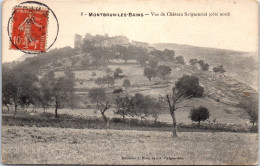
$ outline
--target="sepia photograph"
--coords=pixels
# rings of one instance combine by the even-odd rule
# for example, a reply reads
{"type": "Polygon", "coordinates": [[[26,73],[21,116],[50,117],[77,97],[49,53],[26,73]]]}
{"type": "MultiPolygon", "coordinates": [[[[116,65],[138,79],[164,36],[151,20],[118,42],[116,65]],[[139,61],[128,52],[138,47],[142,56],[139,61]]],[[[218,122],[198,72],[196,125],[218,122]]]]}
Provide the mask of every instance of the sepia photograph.
{"type": "Polygon", "coordinates": [[[258,1],[252,0],[239,1],[235,0],[131,0],[43,0],[31,1],[5,0],[2,4],[2,112],[1,150],[2,164],[17,165],[21,164],[98,165],[258,165],[258,95],[259,66],[258,57],[258,1]]]}

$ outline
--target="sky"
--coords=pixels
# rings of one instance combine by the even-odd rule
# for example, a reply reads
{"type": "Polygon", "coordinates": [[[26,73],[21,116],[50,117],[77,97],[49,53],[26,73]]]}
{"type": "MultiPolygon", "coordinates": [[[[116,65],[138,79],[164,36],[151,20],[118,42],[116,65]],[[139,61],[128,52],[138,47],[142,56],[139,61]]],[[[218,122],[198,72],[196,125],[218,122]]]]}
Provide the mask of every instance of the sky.
{"type": "MultiPolygon", "coordinates": [[[[57,17],[59,25],[59,32],[58,37],[51,49],[67,46],[73,47],[75,33],[79,34],[83,36],[87,33],[94,35],[98,34],[102,35],[107,34],[110,36],[123,35],[132,40],[140,41],[150,43],[169,43],[184,44],[196,46],[219,48],[250,52],[257,52],[258,48],[258,4],[253,0],[192,0],[194,1],[186,0],[159,0],[155,1],[149,0],[99,0],[93,1],[87,0],[83,1],[77,0],[47,0],[41,1],[51,8],[57,17]],[[214,16],[210,17],[172,16],[151,16],[150,12],[162,13],[173,12],[178,13],[203,12],[208,14],[213,12],[218,13],[230,13],[230,16],[214,16]],[[81,12],[87,13],[91,12],[98,13],[102,12],[109,13],[148,13],[148,16],[140,17],[115,17],[111,18],[107,17],[97,17],[81,16],[81,12]]],[[[12,61],[23,55],[21,51],[9,49],[9,38],[7,32],[8,20],[10,17],[14,6],[23,1],[11,0],[3,2],[2,27],[2,34],[3,38],[2,47],[2,62],[8,62],[12,61]]],[[[57,32],[57,23],[52,14],[49,17],[47,45],[50,45],[53,41],[57,32]]]]}

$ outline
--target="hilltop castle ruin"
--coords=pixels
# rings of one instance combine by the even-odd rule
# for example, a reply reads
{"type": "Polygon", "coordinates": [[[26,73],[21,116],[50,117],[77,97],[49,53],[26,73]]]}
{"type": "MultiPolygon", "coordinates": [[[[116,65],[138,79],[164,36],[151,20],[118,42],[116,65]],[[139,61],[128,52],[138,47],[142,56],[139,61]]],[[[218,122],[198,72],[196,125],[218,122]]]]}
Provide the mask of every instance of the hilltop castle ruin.
{"type": "Polygon", "coordinates": [[[128,38],[124,36],[120,36],[108,37],[107,33],[105,36],[99,35],[94,36],[89,33],[87,33],[83,39],[82,36],[78,34],[75,34],[74,43],[74,48],[81,48],[82,45],[85,41],[92,42],[94,46],[99,47],[110,47],[114,45],[119,45],[128,46],[132,45],[137,47],[141,47],[145,48],[149,50],[153,49],[153,48],[148,46],[148,43],[143,42],[133,41],[130,42],[128,38]]]}

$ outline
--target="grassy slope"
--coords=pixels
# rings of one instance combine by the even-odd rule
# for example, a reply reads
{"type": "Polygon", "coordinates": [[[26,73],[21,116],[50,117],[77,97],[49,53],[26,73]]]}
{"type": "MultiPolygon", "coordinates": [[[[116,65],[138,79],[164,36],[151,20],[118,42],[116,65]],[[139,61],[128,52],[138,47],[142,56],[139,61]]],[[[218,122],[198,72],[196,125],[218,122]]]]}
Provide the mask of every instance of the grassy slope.
{"type": "MultiPolygon", "coordinates": [[[[136,93],[142,93],[146,95],[151,95],[155,97],[169,93],[171,93],[171,89],[174,84],[182,75],[187,74],[193,74],[199,77],[201,85],[205,87],[205,97],[201,99],[193,99],[185,102],[182,104],[188,104],[194,106],[204,106],[210,109],[211,115],[210,121],[215,117],[219,123],[229,123],[244,124],[248,122],[245,115],[244,111],[236,106],[241,99],[239,98],[244,95],[245,91],[252,95],[257,92],[242,83],[239,83],[235,80],[229,77],[219,74],[214,73],[209,71],[201,71],[188,65],[178,65],[171,62],[159,64],[166,64],[171,66],[172,72],[168,79],[165,81],[157,77],[150,82],[147,78],[143,76],[143,67],[136,63],[130,61],[130,63],[124,64],[121,62],[114,62],[108,66],[110,69],[115,70],[118,66],[123,70],[123,74],[127,76],[125,77],[130,80],[131,84],[131,88],[127,89],[127,93],[134,95],[136,93]],[[216,99],[220,99],[220,102],[217,102],[216,99]]],[[[76,77],[84,82],[81,84],[77,84],[77,88],[93,88],[99,86],[95,84],[93,79],[106,75],[106,71],[87,70],[89,71],[75,71],[76,77]],[[95,71],[97,76],[92,76],[91,73],[95,71]]],[[[182,122],[187,123],[191,122],[188,117],[190,108],[185,108],[180,110],[175,114],[177,114],[178,122],[182,122]]],[[[170,116],[168,115],[168,110],[161,111],[166,114],[160,116],[159,120],[168,122],[172,122],[170,116]]],[[[118,79],[115,83],[114,87],[121,87],[124,79],[118,79]]],[[[93,112],[85,111],[80,111],[80,113],[88,115],[93,115],[93,112]]],[[[108,111],[108,116],[112,117],[114,116],[112,111],[108,111]]],[[[69,113],[67,110],[61,113],[69,113]]],[[[58,76],[62,72],[57,72],[58,76]]],[[[78,111],[73,111],[72,115],[78,111]]]]}
{"type": "Polygon", "coordinates": [[[79,129],[65,129],[24,127],[4,126],[2,133],[2,162],[5,164],[91,164],[187,164],[256,164],[258,155],[257,142],[257,134],[218,133],[179,133],[179,138],[173,140],[170,132],[141,131],[123,130],[125,131],[111,130],[79,129]],[[122,157],[134,158],[136,159],[126,159],[122,160],[122,157]],[[147,158],[162,157],[154,160],[147,158]],[[178,158],[180,159],[168,159],[164,157],[178,158]],[[137,159],[144,157],[148,159],[137,159]]]}

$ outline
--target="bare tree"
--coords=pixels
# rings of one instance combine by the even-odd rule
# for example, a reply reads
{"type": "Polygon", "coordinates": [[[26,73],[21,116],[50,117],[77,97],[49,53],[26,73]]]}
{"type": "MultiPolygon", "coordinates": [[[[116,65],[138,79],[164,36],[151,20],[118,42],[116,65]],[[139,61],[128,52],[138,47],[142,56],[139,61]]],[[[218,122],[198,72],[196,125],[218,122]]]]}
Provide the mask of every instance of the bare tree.
{"type": "Polygon", "coordinates": [[[107,122],[109,120],[105,114],[105,112],[112,106],[109,103],[109,101],[106,96],[105,90],[101,88],[93,88],[95,89],[90,89],[89,92],[89,96],[92,102],[95,102],[96,104],[97,109],[101,111],[100,112],[104,120],[105,121],[107,122]]]}
{"type": "Polygon", "coordinates": [[[177,124],[175,115],[175,111],[181,108],[186,107],[194,107],[192,106],[187,105],[181,106],[179,106],[180,103],[187,99],[189,99],[193,97],[200,97],[203,95],[204,89],[204,88],[199,85],[199,81],[198,77],[194,76],[191,76],[185,75],[179,79],[175,85],[172,90],[172,95],[169,95],[169,94],[164,97],[161,96],[162,99],[167,102],[167,103],[173,123],[173,128],[172,133],[173,131],[173,137],[177,137],[177,124]]]}

